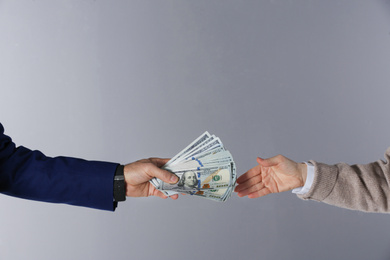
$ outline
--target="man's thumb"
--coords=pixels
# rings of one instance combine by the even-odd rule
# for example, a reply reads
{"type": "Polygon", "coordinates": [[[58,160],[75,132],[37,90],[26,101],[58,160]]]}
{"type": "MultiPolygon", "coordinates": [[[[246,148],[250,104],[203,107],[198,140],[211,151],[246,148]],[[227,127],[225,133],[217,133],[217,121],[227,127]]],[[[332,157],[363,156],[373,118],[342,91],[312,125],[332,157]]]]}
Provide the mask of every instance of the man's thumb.
{"type": "Polygon", "coordinates": [[[158,178],[167,183],[169,183],[173,184],[178,182],[179,180],[178,176],[168,171],[161,169],[157,167],[153,173],[154,177],[158,178]]]}

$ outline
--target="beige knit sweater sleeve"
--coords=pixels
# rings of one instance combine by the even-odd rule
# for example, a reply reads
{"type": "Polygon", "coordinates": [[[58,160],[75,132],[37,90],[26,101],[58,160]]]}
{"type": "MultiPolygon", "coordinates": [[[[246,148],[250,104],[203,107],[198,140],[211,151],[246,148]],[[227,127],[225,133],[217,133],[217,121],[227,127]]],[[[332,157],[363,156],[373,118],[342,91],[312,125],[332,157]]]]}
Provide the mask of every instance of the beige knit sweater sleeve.
{"type": "Polygon", "coordinates": [[[335,165],[328,165],[314,161],[310,161],[315,167],[315,175],[312,187],[309,192],[303,195],[298,196],[303,199],[310,199],[323,202],[340,207],[370,212],[390,212],[390,148],[388,148],[385,154],[385,161],[379,160],[375,162],[363,165],[348,165],[344,163],[340,163],[335,165]]]}

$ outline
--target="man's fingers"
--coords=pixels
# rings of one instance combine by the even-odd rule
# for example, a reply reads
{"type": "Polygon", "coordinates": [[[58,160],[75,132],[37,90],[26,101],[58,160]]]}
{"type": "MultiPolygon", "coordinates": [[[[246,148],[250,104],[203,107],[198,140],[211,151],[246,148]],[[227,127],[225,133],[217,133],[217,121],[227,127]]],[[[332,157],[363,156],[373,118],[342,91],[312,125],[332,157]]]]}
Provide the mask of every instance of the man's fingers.
{"type": "MultiPolygon", "coordinates": [[[[149,196],[154,196],[159,197],[165,199],[169,198],[164,193],[152,186],[150,186],[150,189],[149,196]]],[[[178,199],[178,194],[175,194],[169,197],[172,198],[174,200],[178,199]]]]}
{"type": "Polygon", "coordinates": [[[168,198],[165,194],[160,191],[156,189],[154,189],[151,195],[154,196],[159,197],[164,199],[168,198]]]}
{"type": "Polygon", "coordinates": [[[178,194],[175,194],[169,197],[174,200],[178,199],[179,195],[178,197],[178,194]]]}
{"type": "MultiPolygon", "coordinates": [[[[164,199],[168,198],[168,196],[167,196],[163,193],[160,191],[154,188],[154,190],[153,190],[151,195],[154,196],[159,197],[164,199]]],[[[170,198],[174,200],[178,199],[178,194],[173,194],[175,195],[170,196],[170,198]]]]}

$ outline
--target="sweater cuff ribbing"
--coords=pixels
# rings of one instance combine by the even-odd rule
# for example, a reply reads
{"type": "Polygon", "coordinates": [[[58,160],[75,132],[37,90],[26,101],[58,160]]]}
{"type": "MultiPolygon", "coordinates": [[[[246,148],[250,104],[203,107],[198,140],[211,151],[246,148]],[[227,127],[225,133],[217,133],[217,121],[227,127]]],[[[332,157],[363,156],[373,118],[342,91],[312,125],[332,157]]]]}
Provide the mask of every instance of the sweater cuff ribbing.
{"type": "Polygon", "coordinates": [[[322,201],[326,199],[332,191],[337,179],[338,175],[338,170],[337,166],[320,163],[313,161],[309,161],[314,165],[315,169],[315,174],[313,184],[310,190],[306,193],[302,195],[297,195],[302,199],[306,200],[310,199],[318,201],[322,201]]]}

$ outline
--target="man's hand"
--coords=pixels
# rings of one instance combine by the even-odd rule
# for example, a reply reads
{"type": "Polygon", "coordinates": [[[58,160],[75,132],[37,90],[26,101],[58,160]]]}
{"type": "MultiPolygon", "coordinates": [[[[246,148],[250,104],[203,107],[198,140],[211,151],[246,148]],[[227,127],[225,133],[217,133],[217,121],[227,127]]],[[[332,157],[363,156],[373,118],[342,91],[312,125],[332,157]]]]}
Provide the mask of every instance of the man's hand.
{"type": "Polygon", "coordinates": [[[277,155],[277,156],[267,159],[256,158],[259,164],[245,173],[237,179],[238,186],[236,186],[235,190],[238,194],[239,197],[247,196],[250,198],[256,198],[267,195],[271,193],[277,193],[286,191],[303,186],[306,180],[307,172],[307,166],[303,163],[297,163],[281,155],[277,155]]]}
{"type": "MultiPolygon", "coordinates": [[[[140,197],[157,196],[163,198],[168,198],[162,192],[157,189],[148,181],[154,177],[158,178],[165,182],[170,183],[175,183],[179,181],[178,177],[174,174],[160,168],[170,159],[152,158],[141,160],[125,165],[124,169],[124,173],[126,185],[126,196],[133,197],[140,197]]],[[[178,199],[178,194],[171,196],[172,199],[178,199]]]]}

